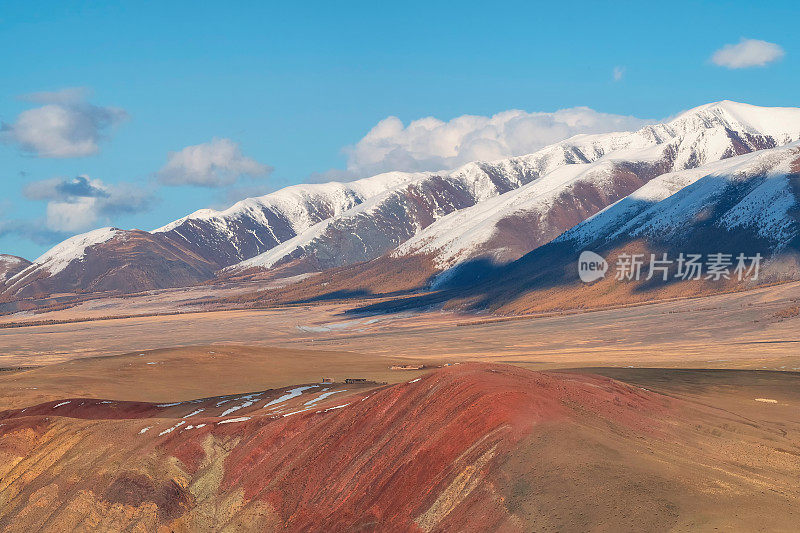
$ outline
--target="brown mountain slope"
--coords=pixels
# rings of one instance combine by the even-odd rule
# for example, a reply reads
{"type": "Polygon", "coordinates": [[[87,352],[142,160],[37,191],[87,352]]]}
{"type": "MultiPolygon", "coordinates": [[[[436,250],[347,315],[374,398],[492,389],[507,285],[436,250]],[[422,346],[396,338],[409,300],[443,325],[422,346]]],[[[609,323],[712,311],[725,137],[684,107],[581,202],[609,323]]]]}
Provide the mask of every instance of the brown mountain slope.
{"type": "Polygon", "coordinates": [[[31,264],[30,261],[20,257],[6,254],[0,254],[0,284],[4,283],[5,281],[31,264]]]}
{"type": "Polygon", "coordinates": [[[131,292],[161,288],[185,286],[211,279],[219,266],[200,256],[173,240],[161,234],[153,234],[140,230],[118,230],[113,238],[86,248],[82,260],[70,262],[67,267],[52,276],[46,267],[38,268],[36,264],[31,265],[16,278],[8,281],[5,291],[6,296],[25,297],[64,292],[93,292],[108,291],[131,292]]]}
{"type": "Polygon", "coordinates": [[[158,405],[107,400],[65,399],[0,414],[0,526],[8,531],[134,530],[189,531],[287,530],[328,531],[653,530],[728,527],[792,530],[792,513],[800,499],[795,481],[800,471],[797,425],[781,426],[678,400],[603,377],[564,373],[539,373],[502,365],[462,364],[393,386],[333,385],[325,399],[320,385],[158,405]]]}

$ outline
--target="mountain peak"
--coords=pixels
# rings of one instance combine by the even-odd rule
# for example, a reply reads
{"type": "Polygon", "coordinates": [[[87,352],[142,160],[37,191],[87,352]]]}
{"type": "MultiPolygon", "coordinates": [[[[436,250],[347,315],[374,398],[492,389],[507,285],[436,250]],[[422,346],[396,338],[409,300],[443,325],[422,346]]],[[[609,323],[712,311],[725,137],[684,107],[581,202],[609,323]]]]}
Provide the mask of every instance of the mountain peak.
{"type": "Polygon", "coordinates": [[[786,132],[795,132],[800,130],[800,108],[792,107],[764,107],[728,100],[723,100],[702,105],[689,110],[668,121],[665,125],[683,131],[720,125],[733,130],[751,134],[775,137],[779,144],[790,142],[786,132]]]}
{"type": "Polygon", "coordinates": [[[88,247],[108,241],[123,230],[112,227],[104,227],[71,237],[53,247],[33,262],[35,265],[46,266],[51,275],[58,272],[64,268],[72,261],[81,258],[88,247]]]}

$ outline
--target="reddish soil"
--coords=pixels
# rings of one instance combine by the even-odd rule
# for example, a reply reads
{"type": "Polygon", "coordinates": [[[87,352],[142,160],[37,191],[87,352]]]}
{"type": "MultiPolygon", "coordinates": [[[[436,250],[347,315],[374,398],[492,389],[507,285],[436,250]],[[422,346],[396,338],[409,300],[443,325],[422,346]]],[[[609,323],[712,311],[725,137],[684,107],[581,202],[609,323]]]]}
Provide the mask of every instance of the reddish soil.
{"type": "Polygon", "coordinates": [[[454,366],[420,379],[417,383],[395,385],[353,405],[328,421],[313,415],[281,425],[264,426],[247,444],[240,446],[231,454],[223,486],[229,490],[243,485],[246,499],[264,498],[296,529],[319,527],[328,531],[388,522],[405,531],[431,506],[462,469],[466,468],[492,449],[492,455],[506,453],[539,422],[566,418],[572,402],[622,425],[645,427],[644,419],[666,410],[669,401],[608,379],[582,376],[556,377],[512,367],[477,365],[454,366]],[[308,442],[320,443],[309,449],[308,442]]]}
{"type": "Polygon", "coordinates": [[[512,366],[470,363],[447,367],[408,382],[391,385],[305,385],[303,391],[291,388],[163,404],[107,400],[67,399],[0,413],[0,527],[10,531],[87,529],[189,531],[251,530],[333,531],[646,530],[755,524],[769,510],[771,527],[784,523],[800,499],[795,481],[800,469],[796,427],[784,426],[783,436],[733,413],[671,397],[598,375],[558,372],[536,372],[512,366]],[[769,460],[769,466],[754,474],[744,458],[769,460]]]}

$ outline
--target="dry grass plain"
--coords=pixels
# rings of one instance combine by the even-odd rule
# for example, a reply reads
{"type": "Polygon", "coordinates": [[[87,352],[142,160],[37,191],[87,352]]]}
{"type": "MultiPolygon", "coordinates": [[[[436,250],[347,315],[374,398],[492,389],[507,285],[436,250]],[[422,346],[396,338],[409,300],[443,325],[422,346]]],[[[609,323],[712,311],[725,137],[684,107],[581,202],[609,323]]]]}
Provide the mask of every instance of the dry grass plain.
{"type": "MultiPolygon", "coordinates": [[[[0,329],[0,367],[35,366],[83,357],[114,355],[154,349],[219,344],[354,352],[375,357],[441,360],[485,360],[534,364],[541,368],[585,366],[639,366],[701,368],[746,368],[784,370],[800,370],[800,316],[785,312],[800,302],[800,284],[792,283],[738,293],[571,314],[509,318],[439,312],[354,316],[346,313],[350,306],[335,303],[260,310],[229,310],[7,328],[0,329]]],[[[139,300],[94,301],[72,309],[27,317],[31,320],[62,320],[136,312],[174,310],[181,307],[165,305],[174,297],[146,296],[151,305],[139,300]]]]}

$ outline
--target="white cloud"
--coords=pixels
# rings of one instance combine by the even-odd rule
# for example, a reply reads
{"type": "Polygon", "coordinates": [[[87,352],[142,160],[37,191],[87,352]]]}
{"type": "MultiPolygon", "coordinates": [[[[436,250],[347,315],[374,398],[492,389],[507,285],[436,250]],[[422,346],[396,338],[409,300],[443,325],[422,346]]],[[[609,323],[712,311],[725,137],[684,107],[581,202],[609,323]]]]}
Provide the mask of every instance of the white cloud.
{"type": "Polygon", "coordinates": [[[46,210],[46,224],[49,229],[73,232],[77,232],[95,226],[98,216],[96,206],[97,202],[97,198],[78,198],[72,201],[54,201],[48,202],[46,210]]]}
{"type": "Polygon", "coordinates": [[[446,122],[432,117],[416,120],[405,126],[399,118],[391,116],[381,121],[356,144],[345,149],[348,159],[346,172],[327,174],[338,177],[360,177],[387,171],[418,171],[448,169],[474,160],[492,160],[531,153],[545,146],[581,133],[600,133],[612,131],[634,130],[652,122],[629,116],[600,113],[585,106],[548,113],[530,113],[518,110],[505,111],[490,117],[463,115],[446,122]]]}
{"type": "Polygon", "coordinates": [[[121,108],[96,106],[87,102],[88,90],[79,88],[73,88],[54,92],[33,93],[25,96],[26,100],[44,105],[36,108],[23,111],[12,124],[2,124],[0,131],[0,140],[10,144],[16,144],[24,151],[40,157],[55,158],[81,157],[96,154],[99,150],[99,143],[107,134],[110,129],[127,118],[127,113],[121,108]]]}
{"type": "Polygon", "coordinates": [[[24,194],[29,199],[47,201],[45,226],[50,230],[61,232],[75,232],[84,230],[97,225],[98,220],[121,214],[138,212],[146,210],[153,204],[153,196],[148,192],[128,184],[106,184],[101,180],[82,175],[71,179],[56,178],[34,182],[25,187],[24,194]]]}
{"type": "Polygon", "coordinates": [[[615,66],[613,70],[613,77],[614,81],[620,81],[623,77],[625,73],[625,67],[621,66],[615,66]]]}
{"type": "Polygon", "coordinates": [[[786,54],[782,47],[776,44],[761,40],[749,39],[742,38],[738,44],[727,44],[713,54],[711,59],[714,64],[732,69],[745,68],[759,66],[763,66],[780,59],[786,54]]]}
{"type": "Polygon", "coordinates": [[[166,164],[158,173],[159,180],[163,183],[169,185],[192,185],[210,187],[219,187],[234,184],[240,176],[258,177],[267,175],[271,172],[272,168],[243,155],[237,143],[225,138],[215,138],[209,142],[186,147],[179,151],[170,153],[166,164]]]}

